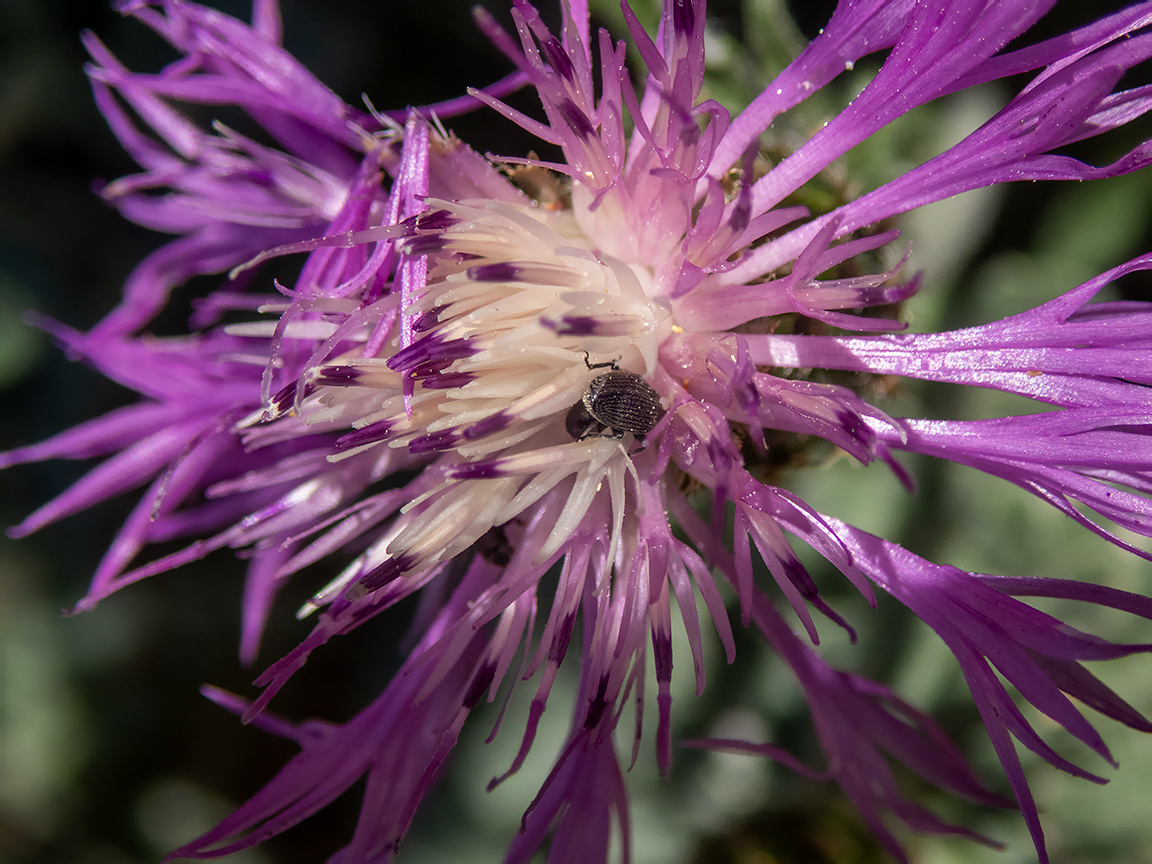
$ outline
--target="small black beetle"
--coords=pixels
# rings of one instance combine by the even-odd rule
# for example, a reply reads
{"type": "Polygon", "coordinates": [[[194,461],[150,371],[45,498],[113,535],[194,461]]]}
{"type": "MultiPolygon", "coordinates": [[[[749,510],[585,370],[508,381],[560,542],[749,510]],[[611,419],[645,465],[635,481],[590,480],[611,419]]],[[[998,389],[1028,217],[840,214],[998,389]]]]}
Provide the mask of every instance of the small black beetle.
{"type": "Polygon", "coordinates": [[[507,536],[503,526],[494,526],[477,540],[473,547],[483,559],[494,566],[505,567],[510,563],[515,551],[507,536]]]}
{"type": "Polygon", "coordinates": [[[566,417],[566,429],[571,436],[579,441],[588,436],[622,438],[629,432],[641,440],[657,423],[665,413],[660,404],[660,396],[641,375],[617,368],[615,363],[587,364],[587,355],[585,361],[589,369],[608,366],[612,369],[592,379],[585,390],[581,401],[572,406],[566,417]],[[597,426],[609,428],[610,434],[594,432],[597,426]]]}

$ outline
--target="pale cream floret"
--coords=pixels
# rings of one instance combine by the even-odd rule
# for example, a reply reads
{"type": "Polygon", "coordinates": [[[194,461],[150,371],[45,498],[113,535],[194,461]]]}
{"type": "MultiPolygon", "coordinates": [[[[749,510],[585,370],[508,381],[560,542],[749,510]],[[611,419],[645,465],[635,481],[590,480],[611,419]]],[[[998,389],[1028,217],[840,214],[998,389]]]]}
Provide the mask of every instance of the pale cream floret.
{"type": "MultiPolygon", "coordinates": [[[[349,340],[367,345],[373,322],[344,330],[342,356],[316,359],[306,374],[308,383],[345,377],[350,384],[316,386],[299,400],[298,417],[317,430],[361,429],[383,422],[388,436],[329,456],[335,462],[376,447],[403,448],[427,434],[457,435],[444,454],[462,462],[494,461],[498,477],[445,480],[407,504],[379,539],[300,611],[307,615],[353,587],[359,576],[402,554],[415,561],[412,569],[422,571],[467,550],[489,529],[522,515],[560,484],[569,483],[564,504],[537,558],[543,560],[556,553],[579,527],[605,485],[611,514],[608,541],[610,560],[618,555],[627,497],[625,476],[636,473],[626,447],[612,438],[571,439],[564,422],[569,409],[581,399],[590,379],[603,372],[585,363],[612,362],[644,376],[654,372],[660,343],[673,327],[667,306],[649,298],[653,275],[648,267],[613,256],[591,241],[571,212],[547,211],[492,202],[427,201],[429,211],[447,210],[459,221],[438,235],[446,252],[430,255],[426,289],[404,312],[414,319],[428,312],[438,323],[412,337],[441,343],[467,339],[473,352],[440,369],[442,375],[468,374],[472,380],[446,389],[425,389],[419,380],[406,398],[401,374],[386,365],[403,348],[398,324],[381,354],[369,357],[346,348],[349,340]],[[614,325],[609,335],[585,336],[563,332],[567,322],[590,317],[604,317],[614,325]],[[503,426],[474,439],[464,433],[492,416],[506,418],[503,426]],[[485,281],[504,264],[514,265],[513,279],[485,281]]],[[[333,339],[341,326],[318,318],[289,322],[278,331],[285,339],[333,339]]],[[[274,324],[240,325],[236,335],[272,335],[274,324]]]]}

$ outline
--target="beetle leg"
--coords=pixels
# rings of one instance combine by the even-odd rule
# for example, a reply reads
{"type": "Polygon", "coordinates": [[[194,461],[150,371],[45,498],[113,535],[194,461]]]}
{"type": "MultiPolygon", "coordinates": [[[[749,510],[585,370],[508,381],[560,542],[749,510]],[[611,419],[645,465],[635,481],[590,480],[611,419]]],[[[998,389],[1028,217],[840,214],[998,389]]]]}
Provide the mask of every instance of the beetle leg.
{"type": "Polygon", "coordinates": [[[590,356],[587,350],[583,351],[585,365],[589,370],[601,368],[609,368],[613,370],[619,370],[618,362],[615,360],[594,364],[590,364],[590,356]]]}

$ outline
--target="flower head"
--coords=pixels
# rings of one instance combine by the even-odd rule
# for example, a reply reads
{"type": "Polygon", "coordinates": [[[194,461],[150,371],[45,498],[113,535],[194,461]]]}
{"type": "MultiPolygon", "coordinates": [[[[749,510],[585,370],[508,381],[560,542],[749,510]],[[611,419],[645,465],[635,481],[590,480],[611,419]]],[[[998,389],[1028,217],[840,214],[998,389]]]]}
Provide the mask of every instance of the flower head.
{"type": "MultiPolygon", "coordinates": [[[[477,24],[515,67],[505,82],[398,116],[352,109],[327,90],[281,48],[275,3],[257,0],[251,26],[189,1],[122,3],[183,56],[159,75],[136,75],[87,38],[101,111],[143,170],[102,192],[132,219],[178,235],[130,277],[121,305],[88,334],[45,324],[73,352],[142,395],[137,404],[6,456],[4,464],[57,457],[111,456],[15,530],[25,534],[122,491],[151,484],[98,568],[82,609],[122,587],[229,546],[249,557],[242,653],[253,658],[277,590],[288,578],[342,558],[344,565],[299,612],[316,620],[310,634],[257,680],[265,689],[251,704],[213,690],[210,695],[302,751],[261,792],[177,856],[214,857],[245,848],[305,818],[367,776],[362,818],[339,861],[384,861],[393,855],[475,706],[535,686],[513,774],[527,758],[562,662],[580,671],[568,740],[507,854],[528,862],[550,838],[554,860],[602,860],[621,834],[627,849],[628,805],[619,750],[619,718],[655,671],[660,770],[671,769],[672,629],[683,626],[693,655],[698,692],[704,691],[698,596],[731,663],[735,648],[726,597],[786,661],[805,691],[830,770],[895,857],[903,857],[891,816],[922,832],[961,832],[896,789],[885,752],[941,788],[995,806],[1005,801],[984,787],[931,718],[865,677],[831,668],[813,646],[819,639],[812,609],[856,635],[847,619],[824,598],[793,544],[801,543],[832,563],[870,603],[876,587],[917,613],[956,656],[1043,859],[1043,834],[1012,738],[1064,769],[1092,776],[1055,753],[1020,713],[1002,681],[1106,759],[1104,742],[1067,697],[1146,732],[1152,726],[1079,664],[1147,650],[1080,633],[1017,599],[1021,595],[1074,598],[1152,618],[1148,599],[1085,583],[978,575],[937,565],[816,510],[780,484],[777,454],[820,439],[859,461],[887,463],[911,487],[900,452],[939,456],[1015,482],[1130,552],[1152,556],[1106,528],[1085,507],[1132,533],[1152,536],[1146,303],[1089,301],[1122,273],[1152,268],[1142,256],[1017,317],[955,332],[904,335],[898,307],[927,281],[904,273],[906,253],[888,219],[966,190],[1014,180],[1092,179],[1129,173],[1152,160],[1152,141],[1099,168],[1057,151],[1127,124],[1152,107],[1147,88],[1116,90],[1125,71],[1152,54],[1152,2],[1015,52],[1004,50],[1052,5],[1044,1],[843,0],[820,35],[734,119],[724,106],[704,98],[705,3],[667,0],[653,38],[624,3],[629,42],[591,31],[586,3],[563,1],[557,33],[523,0],[512,3],[513,33],[477,12],[477,24]],[[802,204],[804,185],[895,118],[948,92],[1027,73],[1032,79],[982,127],[924,164],[852,200],[814,212],[802,204]],[[402,669],[378,699],[345,725],[291,725],[264,711],[290,675],[332,637],[349,632],[411,595],[421,597],[402,669]],[[978,421],[897,418],[877,405],[874,391],[810,374],[815,368],[997,388],[1047,404],[1040,413],[978,421]],[[886,52],[876,74],[840,113],[774,165],[759,154],[773,122],[867,55],[886,52]],[[560,151],[562,160],[481,156],[443,128],[451,113],[486,105],[560,151]],[[194,274],[231,272],[194,318],[196,334],[160,340],[141,334],[175,285],[194,274]],[[240,106],[271,144],[221,126],[204,130],[179,111],[179,102],[240,106]],[[259,264],[282,255],[305,256],[291,285],[262,282],[259,264]],[[542,104],[536,119],[500,101],[512,86],[531,85],[542,104]],[[191,536],[184,549],[139,563],[148,543],[191,536]],[[798,637],[773,601],[777,589],[807,635],[798,637]],[[642,85],[625,63],[628,42],[644,60],[642,85]]],[[[696,742],[743,748],[799,765],[770,744],[696,742]]]]}

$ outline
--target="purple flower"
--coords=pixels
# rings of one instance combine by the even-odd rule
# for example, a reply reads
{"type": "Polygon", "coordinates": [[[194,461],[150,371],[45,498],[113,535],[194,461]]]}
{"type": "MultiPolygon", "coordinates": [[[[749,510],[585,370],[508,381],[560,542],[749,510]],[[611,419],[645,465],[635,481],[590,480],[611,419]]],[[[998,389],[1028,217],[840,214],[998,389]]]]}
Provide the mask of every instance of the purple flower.
{"type": "MultiPolygon", "coordinates": [[[[1150,88],[1116,89],[1125,72],[1152,54],[1152,3],[1141,3],[1066,35],[1006,52],[1053,4],[1039,0],[842,0],[820,35],[737,116],[704,98],[705,3],[667,0],[654,39],[623,5],[630,41],[647,68],[639,90],[625,62],[627,43],[590,30],[586,2],[567,0],[558,34],[525,2],[513,2],[511,35],[481,10],[476,22],[515,68],[507,80],[454,101],[391,115],[346,106],[279,46],[280,20],[273,0],[255,0],[251,27],[193,2],[120,3],[182,55],[157,76],[129,72],[91,35],[91,77],[100,109],[143,172],[105,186],[102,194],[132,220],[178,236],[137,267],[117,308],[88,334],[44,322],[69,351],[140,394],[140,402],[2,458],[1,466],[47,458],[108,458],[13,531],[21,536],[122,492],[148,487],[98,567],[82,610],[126,585],[230,546],[248,559],[241,656],[252,661],[278,589],[295,574],[344,566],[299,612],[316,623],[301,645],[261,674],[253,703],[213,690],[208,695],[302,750],[237,812],[172,856],[213,858],[254,845],[308,817],[366,776],[362,816],[339,862],[390,860],[476,704],[510,697],[520,681],[535,686],[517,757],[496,784],[523,765],[563,661],[580,672],[567,741],[511,843],[507,861],[528,862],[548,843],[551,861],[603,860],[630,832],[617,725],[628,702],[636,700],[635,758],[646,672],[655,671],[657,764],[671,770],[672,629],[686,630],[699,693],[705,688],[700,597],[731,663],[735,649],[726,601],[778,651],[805,693],[829,768],[892,855],[904,860],[892,817],[917,831],[971,834],[906,799],[896,786],[888,756],[944,790],[993,806],[1013,804],[985,787],[933,720],[882,685],[825,663],[811,609],[856,633],[823,596],[792,545],[798,540],[832,563],[870,603],[876,586],[919,616],[954,652],[1042,859],[1047,861],[1039,818],[1013,740],[1065,770],[1098,780],[1051,749],[1017,707],[1007,686],[1108,761],[1106,745],[1069,698],[1138,730],[1152,725],[1080,664],[1150,650],[1085,634],[1022,602],[1021,595],[1073,599],[1152,618],[1152,600],[1106,587],[1051,578],[985,576],[933,563],[816,510],[778,484],[773,452],[821,438],[865,464],[880,459],[911,487],[898,452],[937,456],[1010,480],[1136,556],[1152,555],[1098,522],[1152,537],[1151,303],[1091,301],[1120,275],[1152,268],[1152,254],[1134,259],[1023,314],[963,331],[904,335],[897,306],[932,280],[905,276],[892,217],[964,191],[1014,180],[1082,180],[1126,174],[1152,161],[1150,140],[1100,168],[1063,154],[1064,146],[1123,127],[1152,107],[1150,88]],[[842,155],[909,110],[969,86],[1018,75],[1029,79],[1007,105],[957,145],[865,195],[810,213],[800,192],[842,155]],[[413,647],[382,696],[347,723],[291,725],[264,710],[276,692],[318,647],[414,595],[413,647]],[[985,420],[903,419],[878,408],[869,387],[827,383],[813,369],[898,376],[1002,390],[1040,402],[1036,413],[985,420]],[[758,157],[762,139],[778,119],[867,55],[884,55],[875,76],[842,111],[773,165],[758,157]],[[486,105],[562,152],[562,161],[480,155],[445,130],[442,119],[486,105]],[[200,301],[188,336],[157,340],[144,331],[176,285],[194,275],[231,271],[221,288],[200,301]],[[260,127],[269,145],[222,126],[198,127],[179,104],[235,105],[260,127]],[[257,265],[277,255],[305,256],[294,285],[270,284],[257,265]],[[530,118],[499,100],[524,83],[536,89],[543,114],[530,118]],[[148,544],[192,537],[181,551],[140,562],[148,544]],[[778,590],[807,638],[776,608],[778,590]]],[[[750,750],[808,770],[772,743],[697,741],[692,745],[750,750]]]]}

